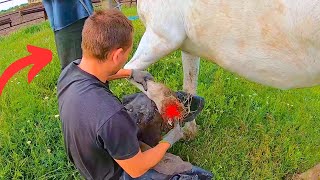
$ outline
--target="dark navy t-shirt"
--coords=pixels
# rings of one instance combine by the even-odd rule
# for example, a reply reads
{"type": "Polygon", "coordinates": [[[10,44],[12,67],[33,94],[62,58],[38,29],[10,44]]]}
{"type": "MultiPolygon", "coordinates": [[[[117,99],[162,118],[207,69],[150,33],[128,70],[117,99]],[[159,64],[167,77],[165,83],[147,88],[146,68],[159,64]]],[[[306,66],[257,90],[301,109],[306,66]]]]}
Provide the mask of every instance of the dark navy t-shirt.
{"type": "Polygon", "coordinates": [[[139,150],[139,145],[137,137],[138,127],[129,116],[121,103],[112,93],[109,89],[108,82],[104,83],[100,81],[94,76],[84,71],[77,66],[81,60],[76,60],[67,66],[61,73],[58,83],[58,95],[60,116],[62,123],[65,144],[67,153],[69,158],[75,165],[83,176],[87,179],[118,179],[123,171],[114,159],[122,160],[130,158],[136,155],[139,150]]]}

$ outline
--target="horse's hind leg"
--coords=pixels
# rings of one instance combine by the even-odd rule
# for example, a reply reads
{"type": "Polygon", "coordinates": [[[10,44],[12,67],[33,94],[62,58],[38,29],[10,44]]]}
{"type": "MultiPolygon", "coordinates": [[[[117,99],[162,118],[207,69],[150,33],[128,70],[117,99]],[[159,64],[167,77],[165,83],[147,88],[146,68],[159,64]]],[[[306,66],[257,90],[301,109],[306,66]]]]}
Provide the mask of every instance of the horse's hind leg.
{"type": "MultiPolygon", "coordinates": [[[[184,77],[183,86],[183,90],[188,93],[195,95],[196,94],[198,77],[199,73],[200,62],[200,58],[197,56],[195,56],[186,52],[182,51],[182,57],[183,69],[184,77]]],[[[185,128],[187,129],[186,138],[187,139],[192,139],[196,136],[197,130],[197,125],[195,120],[192,121],[185,124],[185,128]]]]}

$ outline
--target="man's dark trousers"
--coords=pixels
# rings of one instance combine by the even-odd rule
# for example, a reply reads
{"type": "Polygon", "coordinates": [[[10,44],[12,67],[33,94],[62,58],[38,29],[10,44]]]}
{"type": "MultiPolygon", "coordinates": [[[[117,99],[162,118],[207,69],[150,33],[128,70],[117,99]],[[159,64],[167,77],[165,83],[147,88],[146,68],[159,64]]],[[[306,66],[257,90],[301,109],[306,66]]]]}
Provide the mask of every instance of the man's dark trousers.
{"type": "Polygon", "coordinates": [[[86,18],[79,20],[72,24],[60,30],[56,31],[55,32],[55,40],[59,58],[60,60],[61,68],[63,69],[69,64],[76,59],[81,59],[82,57],[82,51],[81,47],[82,37],[82,31],[84,24],[86,18]]]}

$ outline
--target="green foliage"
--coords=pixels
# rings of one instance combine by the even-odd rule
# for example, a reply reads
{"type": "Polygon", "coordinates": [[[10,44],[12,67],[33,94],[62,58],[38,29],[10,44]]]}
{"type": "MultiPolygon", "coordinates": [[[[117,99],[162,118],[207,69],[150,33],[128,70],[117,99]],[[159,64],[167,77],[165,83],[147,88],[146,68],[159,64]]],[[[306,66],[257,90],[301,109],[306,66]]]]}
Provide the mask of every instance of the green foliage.
{"type": "MultiPolygon", "coordinates": [[[[319,121],[320,113],[320,91],[319,87],[286,91],[277,90],[253,83],[226,71],[207,61],[201,61],[198,94],[206,98],[206,105],[202,113],[197,120],[200,130],[196,139],[189,142],[181,142],[177,144],[170,150],[184,159],[196,165],[212,171],[218,179],[275,179],[290,178],[293,174],[305,171],[320,161],[320,125],[319,121]]],[[[20,58],[28,55],[25,45],[29,44],[53,50],[53,61],[41,71],[31,84],[27,84],[27,74],[30,67],[23,70],[12,78],[4,90],[0,100],[0,179],[80,179],[79,173],[68,161],[65,153],[59,118],[56,89],[56,84],[60,71],[60,67],[54,41],[54,36],[47,21],[38,25],[21,30],[1,39],[0,44],[0,72],[4,71],[11,63],[20,58]]],[[[174,90],[181,90],[183,77],[180,51],[176,51],[163,58],[148,69],[155,77],[159,81],[164,83],[174,90]]],[[[120,80],[111,83],[112,90],[118,97],[139,91],[125,80],[120,80]]],[[[145,29],[140,21],[134,21],[135,32],[134,51],[137,47],[145,29]]],[[[136,15],[136,8],[128,8],[123,11],[128,15],[136,15]]]]}
{"type": "Polygon", "coordinates": [[[16,10],[29,5],[27,4],[29,3],[23,3],[25,4],[18,5],[5,10],[2,10],[0,11],[0,15],[15,11],[16,10]]]}

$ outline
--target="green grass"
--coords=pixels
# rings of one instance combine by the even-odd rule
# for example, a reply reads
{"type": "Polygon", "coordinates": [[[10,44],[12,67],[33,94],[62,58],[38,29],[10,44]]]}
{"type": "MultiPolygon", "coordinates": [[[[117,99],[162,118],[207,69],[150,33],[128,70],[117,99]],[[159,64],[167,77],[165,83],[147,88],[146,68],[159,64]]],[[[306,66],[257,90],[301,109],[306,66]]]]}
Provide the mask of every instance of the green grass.
{"type": "MultiPolygon", "coordinates": [[[[230,73],[213,64],[202,60],[199,79],[198,94],[206,98],[206,106],[197,121],[200,126],[200,132],[194,141],[177,143],[170,151],[195,164],[213,172],[218,179],[277,179],[290,178],[293,174],[305,171],[320,162],[320,125],[319,121],[320,117],[320,91],[319,87],[304,89],[284,91],[274,89],[253,83],[230,73]]],[[[30,67],[23,70],[12,78],[4,90],[0,100],[0,179],[77,179],[81,178],[73,166],[68,162],[64,149],[60,120],[54,116],[58,114],[56,91],[56,85],[60,70],[53,34],[47,21],[38,25],[26,28],[0,39],[0,72],[4,71],[13,61],[28,55],[25,45],[29,44],[53,50],[54,60],[40,72],[31,84],[27,84],[27,73],[30,67]]],[[[174,90],[182,90],[182,68],[180,51],[176,51],[159,61],[148,69],[155,77],[159,81],[164,83],[174,90]]],[[[111,84],[113,92],[120,97],[138,90],[125,80],[120,80],[111,84]]],[[[140,21],[134,21],[135,31],[134,49],[135,50],[144,31],[144,27],[140,21]]],[[[136,10],[133,8],[123,9],[127,15],[136,15],[136,10]]]]}
{"type": "Polygon", "coordinates": [[[23,3],[25,4],[18,5],[5,10],[2,10],[0,11],[0,15],[15,11],[16,10],[29,5],[27,4],[29,3],[23,3]]]}

